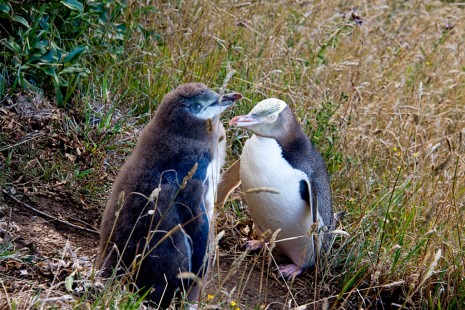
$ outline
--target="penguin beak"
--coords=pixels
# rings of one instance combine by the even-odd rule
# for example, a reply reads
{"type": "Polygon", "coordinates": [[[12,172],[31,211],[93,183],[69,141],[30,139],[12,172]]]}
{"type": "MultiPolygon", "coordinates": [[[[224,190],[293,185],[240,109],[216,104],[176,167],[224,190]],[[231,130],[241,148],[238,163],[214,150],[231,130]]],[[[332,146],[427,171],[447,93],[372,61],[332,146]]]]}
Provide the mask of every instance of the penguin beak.
{"type": "Polygon", "coordinates": [[[230,106],[236,102],[238,100],[242,98],[242,95],[238,93],[233,93],[224,95],[220,97],[217,93],[213,93],[215,94],[215,101],[209,105],[205,107],[201,113],[197,114],[197,116],[203,119],[207,119],[215,117],[219,115],[230,106]]]}
{"type": "Polygon", "coordinates": [[[223,106],[229,106],[233,104],[242,98],[242,95],[239,93],[229,93],[231,94],[226,94],[221,97],[220,105],[223,106]]]}
{"type": "Polygon", "coordinates": [[[249,127],[253,125],[261,123],[261,121],[251,114],[246,114],[248,115],[239,116],[235,116],[229,123],[229,125],[233,126],[242,127],[249,127]]]}

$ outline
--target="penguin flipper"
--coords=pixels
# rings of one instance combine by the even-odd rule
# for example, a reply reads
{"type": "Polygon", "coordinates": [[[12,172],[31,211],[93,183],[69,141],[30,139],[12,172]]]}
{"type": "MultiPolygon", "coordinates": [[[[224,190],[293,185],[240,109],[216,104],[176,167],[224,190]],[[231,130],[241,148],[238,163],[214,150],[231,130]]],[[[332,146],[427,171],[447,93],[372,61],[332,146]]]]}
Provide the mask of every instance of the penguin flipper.
{"type": "MultiPolygon", "coordinates": [[[[300,194],[303,200],[305,200],[311,210],[312,216],[312,224],[317,223],[318,221],[318,202],[317,198],[316,187],[313,182],[306,180],[302,179],[300,182],[300,194]]],[[[321,243],[318,240],[318,236],[314,235],[313,239],[314,245],[314,253],[318,253],[319,247],[316,246],[321,243]]],[[[318,226],[323,225],[320,222],[318,226]]]]}
{"type": "Polygon", "coordinates": [[[219,184],[218,184],[216,201],[215,205],[222,207],[225,203],[230,194],[241,184],[240,175],[240,159],[239,159],[231,165],[226,171],[222,173],[219,184]]]}
{"type": "Polygon", "coordinates": [[[163,184],[160,192],[159,201],[163,215],[160,219],[155,230],[148,243],[150,251],[143,261],[137,277],[137,285],[141,288],[153,287],[150,294],[152,300],[159,304],[162,308],[166,308],[174,295],[179,294],[179,289],[183,288],[187,291],[194,290],[195,284],[190,278],[179,278],[183,272],[192,273],[201,278],[205,272],[205,259],[207,252],[209,229],[208,218],[205,211],[203,195],[206,189],[202,182],[196,179],[189,180],[184,189],[180,190],[177,184],[163,184]],[[152,275],[160,275],[155,277],[152,275]]]}
{"type": "Polygon", "coordinates": [[[300,189],[299,187],[301,197],[304,201],[305,200],[311,209],[312,213],[312,221],[314,224],[317,220],[317,214],[318,210],[317,205],[317,197],[315,189],[315,186],[313,186],[306,180],[302,179],[300,182],[300,189]]]}
{"type": "Polygon", "coordinates": [[[171,235],[166,240],[157,245],[155,249],[147,256],[141,264],[140,269],[137,275],[136,283],[139,289],[143,292],[150,287],[150,299],[162,308],[167,308],[170,304],[173,297],[180,293],[179,288],[189,289],[190,283],[179,278],[180,272],[189,272],[191,268],[192,248],[189,241],[181,227],[173,229],[167,233],[160,235],[157,239],[164,239],[167,234],[171,235]],[[156,279],[153,275],[157,275],[156,279]]]}

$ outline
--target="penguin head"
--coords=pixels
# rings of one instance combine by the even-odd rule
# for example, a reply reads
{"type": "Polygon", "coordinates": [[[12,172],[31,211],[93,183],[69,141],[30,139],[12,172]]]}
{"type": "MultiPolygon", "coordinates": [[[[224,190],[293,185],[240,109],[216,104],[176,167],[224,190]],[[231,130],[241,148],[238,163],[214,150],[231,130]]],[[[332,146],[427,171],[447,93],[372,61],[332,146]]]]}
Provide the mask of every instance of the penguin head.
{"type": "Polygon", "coordinates": [[[237,116],[232,119],[229,124],[235,126],[248,128],[257,135],[266,137],[275,138],[281,137],[285,135],[289,129],[289,124],[294,123],[289,121],[290,118],[294,119],[292,112],[286,103],[280,99],[270,98],[271,99],[266,99],[258,103],[247,115],[237,116]]]}
{"type": "Polygon", "coordinates": [[[242,97],[239,93],[231,93],[222,96],[208,88],[208,87],[201,83],[188,83],[178,87],[173,91],[167,94],[160,105],[159,109],[162,114],[174,116],[175,115],[180,117],[180,119],[193,118],[203,121],[217,117],[230,106],[242,97]]]}

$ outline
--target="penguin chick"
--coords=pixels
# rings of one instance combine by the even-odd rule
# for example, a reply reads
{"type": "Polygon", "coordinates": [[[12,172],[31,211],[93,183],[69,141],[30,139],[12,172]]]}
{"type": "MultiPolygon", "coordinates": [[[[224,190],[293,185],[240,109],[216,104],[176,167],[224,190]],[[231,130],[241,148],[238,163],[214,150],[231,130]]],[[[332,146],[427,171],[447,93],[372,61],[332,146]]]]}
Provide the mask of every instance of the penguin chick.
{"type": "MultiPolygon", "coordinates": [[[[321,155],[313,146],[299,125],[287,104],[282,100],[271,98],[260,102],[246,115],[234,117],[229,124],[247,128],[255,134],[244,144],[240,162],[240,177],[248,209],[257,231],[262,233],[269,229],[273,232],[281,228],[276,243],[277,250],[289,257],[294,264],[279,267],[279,274],[285,278],[299,274],[305,269],[313,266],[317,252],[322,246],[327,250],[331,241],[331,233],[334,229],[334,219],[329,178],[327,168],[321,155]],[[318,246],[316,250],[312,233],[318,231],[318,246]]],[[[257,242],[251,242],[249,247],[254,248],[257,242]]]]}
{"type": "Polygon", "coordinates": [[[174,296],[178,296],[183,288],[187,291],[189,300],[197,299],[200,288],[189,280],[179,278],[181,272],[192,273],[201,279],[205,275],[208,261],[208,244],[213,218],[214,196],[225,154],[224,128],[219,119],[220,114],[242,96],[238,92],[222,96],[207,88],[204,84],[191,83],[182,85],[166,95],[159,106],[155,116],[143,130],[133,152],[122,167],[116,178],[109,201],[104,212],[100,230],[100,242],[97,266],[103,269],[103,277],[109,277],[113,274],[122,275],[143,292],[149,290],[148,297],[154,303],[165,309],[169,306],[174,296]]]}

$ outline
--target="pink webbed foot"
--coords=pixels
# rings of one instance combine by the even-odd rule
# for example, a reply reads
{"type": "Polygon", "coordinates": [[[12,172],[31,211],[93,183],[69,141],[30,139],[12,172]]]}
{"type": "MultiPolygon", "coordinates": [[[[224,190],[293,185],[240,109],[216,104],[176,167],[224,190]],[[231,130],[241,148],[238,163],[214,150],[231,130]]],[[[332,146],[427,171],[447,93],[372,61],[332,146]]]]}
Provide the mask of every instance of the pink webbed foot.
{"type": "Polygon", "coordinates": [[[246,242],[245,245],[246,248],[251,251],[255,251],[261,249],[263,247],[264,243],[264,241],[262,240],[250,240],[246,242]]]}
{"type": "Polygon", "coordinates": [[[285,279],[289,279],[298,275],[303,272],[303,269],[294,264],[289,264],[287,265],[280,265],[278,268],[278,276],[279,276],[285,279]]]}

